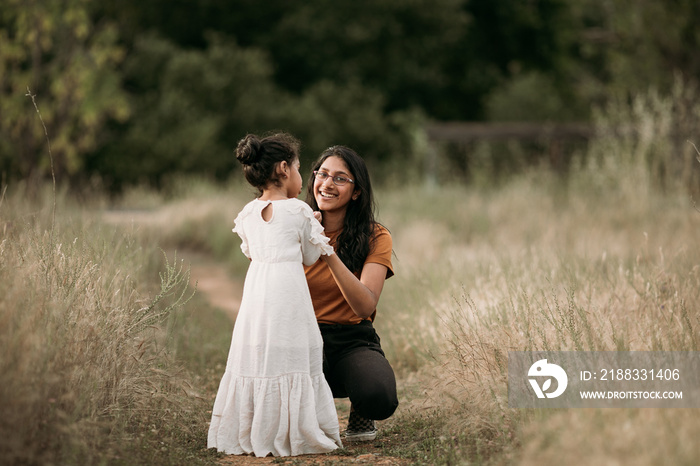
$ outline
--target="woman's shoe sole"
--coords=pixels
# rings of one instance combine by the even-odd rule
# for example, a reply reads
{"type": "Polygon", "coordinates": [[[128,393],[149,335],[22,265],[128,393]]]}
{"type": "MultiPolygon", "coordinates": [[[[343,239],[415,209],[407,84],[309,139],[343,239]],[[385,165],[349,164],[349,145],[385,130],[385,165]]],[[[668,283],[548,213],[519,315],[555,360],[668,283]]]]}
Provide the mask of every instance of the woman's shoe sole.
{"type": "Polygon", "coordinates": [[[344,440],[348,442],[359,442],[372,441],[376,439],[377,435],[377,430],[373,431],[361,432],[349,433],[345,433],[344,440]]]}

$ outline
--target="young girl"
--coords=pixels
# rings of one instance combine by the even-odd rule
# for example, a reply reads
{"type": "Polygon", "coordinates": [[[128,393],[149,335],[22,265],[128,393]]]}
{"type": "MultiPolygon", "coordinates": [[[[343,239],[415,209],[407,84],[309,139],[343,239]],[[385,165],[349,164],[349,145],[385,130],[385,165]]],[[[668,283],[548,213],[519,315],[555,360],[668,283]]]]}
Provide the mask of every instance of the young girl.
{"type": "Polygon", "coordinates": [[[313,264],[322,255],[332,255],[333,251],[310,207],[295,197],[301,193],[302,181],[299,171],[298,142],[286,133],[261,138],[249,135],[239,142],[236,153],[248,182],[259,190],[259,197],[247,204],[236,218],[234,231],[242,238],[241,250],[251,261],[244,284],[242,300],[235,325],[227,364],[214,405],[207,446],[229,454],[244,454],[284,456],[330,452],[342,446],[333,397],[322,371],[323,341],[315,318],[302,264],[313,264]]]}

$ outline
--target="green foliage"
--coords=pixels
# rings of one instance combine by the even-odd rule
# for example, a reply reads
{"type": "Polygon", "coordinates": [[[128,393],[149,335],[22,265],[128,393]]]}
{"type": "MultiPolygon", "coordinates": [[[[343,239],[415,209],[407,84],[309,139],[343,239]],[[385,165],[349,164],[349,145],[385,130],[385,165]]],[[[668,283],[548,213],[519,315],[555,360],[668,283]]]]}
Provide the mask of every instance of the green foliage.
{"type": "Polygon", "coordinates": [[[123,60],[125,52],[118,44],[118,30],[108,21],[95,24],[90,16],[88,0],[44,1],[27,2],[16,0],[7,0],[0,9],[0,98],[3,102],[0,120],[0,172],[13,178],[42,177],[50,171],[45,136],[31,102],[26,96],[29,89],[35,95],[51,139],[56,173],[61,178],[77,175],[84,169],[84,157],[102,144],[100,132],[109,120],[125,120],[130,114],[115,66],[123,60]]]}
{"type": "Polygon", "coordinates": [[[676,0],[671,2],[652,0],[637,1],[629,0],[617,0],[602,5],[603,27],[612,34],[611,45],[604,53],[608,54],[606,58],[607,68],[612,77],[612,92],[619,94],[646,92],[650,86],[665,92],[670,91],[674,85],[674,72],[682,72],[685,79],[700,79],[700,58],[696,52],[700,46],[700,31],[697,26],[700,18],[700,4],[693,0],[676,0]]]}
{"type": "Polygon", "coordinates": [[[310,88],[298,99],[291,100],[286,117],[290,128],[300,136],[305,145],[306,160],[314,160],[326,148],[332,145],[341,144],[351,146],[371,164],[380,165],[404,157],[412,151],[410,135],[423,119],[419,111],[386,113],[383,95],[356,82],[342,84],[331,81],[322,81],[310,88]],[[418,121],[413,120],[410,116],[414,116],[418,121]]]}
{"type": "Polygon", "coordinates": [[[578,161],[574,183],[586,183],[602,196],[623,201],[638,197],[653,198],[659,190],[672,195],[700,194],[700,174],[696,161],[697,153],[691,142],[697,138],[700,127],[700,105],[698,99],[700,92],[696,85],[686,83],[678,76],[671,92],[663,93],[653,90],[635,95],[631,100],[620,98],[611,100],[604,108],[596,110],[594,117],[599,135],[591,142],[589,152],[578,161]]]}
{"type": "Polygon", "coordinates": [[[690,82],[700,80],[700,59],[696,51],[700,45],[700,32],[697,27],[700,17],[700,4],[694,0],[676,0],[672,1],[654,0],[585,0],[570,3],[571,14],[574,21],[572,29],[578,34],[564,68],[566,77],[572,83],[575,94],[582,102],[604,103],[611,97],[625,99],[653,88],[663,93],[672,91],[677,73],[682,75],[683,79],[690,82]]]}
{"type": "Polygon", "coordinates": [[[454,77],[447,74],[450,52],[464,38],[464,28],[469,19],[461,0],[422,0],[410,2],[391,0],[373,1],[369,0],[355,1],[343,0],[335,2],[317,0],[301,4],[281,20],[273,33],[288,40],[271,42],[270,49],[278,66],[277,81],[290,90],[301,91],[321,81],[332,80],[341,83],[357,80],[371,88],[381,90],[385,96],[390,110],[430,105],[431,99],[441,94],[454,77]]]}
{"type": "Polygon", "coordinates": [[[551,77],[539,72],[520,73],[489,95],[485,105],[487,118],[491,121],[508,121],[515,122],[576,121],[583,111],[575,108],[561,94],[551,77]]]}
{"type": "Polygon", "coordinates": [[[131,94],[135,114],[127,126],[117,131],[110,145],[92,157],[91,168],[109,180],[120,183],[126,180],[138,180],[160,185],[163,176],[170,173],[191,173],[200,172],[224,178],[233,170],[235,160],[232,153],[238,138],[242,137],[248,128],[257,130],[265,126],[266,113],[274,111],[276,92],[270,81],[271,69],[263,51],[240,48],[232,41],[213,34],[210,47],[205,51],[180,49],[171,43],[154,36],[145,36],[138,39],[124,67],[125,78],[133,90],[131,94]]]}
{"type": "Polygon", "coordinates": [[[90,168],[101,175],[114,187],[138,179],[160,187],[166,176],[175,173],[202,173],[225,181],[238,165],[232,153],[239,139],[249,132],[265,133],[276,129],[290,131],[302,140],[304,145],[304,162],[308,162],[330,145],[343,143],[351,145],[368,159],[381,161],[410,150],[407,133],[413,129],[413,124],[396,123],[402,120],[386,114],[383,95],[354,82],[342,84],[329,81],[320,82],[298,96],[279,89],[272,81],[273,67],[267,54],[263,49],[243,48],[226,36],[211,33],[208,47],[203,50],[192,49],[184,50],[157,36],[141,37],[136,41],[133,52],[125,64],[125,76],[132,90],[134,115],[129,124],[115,131],[110,145],[90,158],[90,168]]]}
{"type": "MultiPolygon", "coordinates": [[[[0,121],[0,181],[47,176],[49,166],[42,129],[25,95],[30,87],[44,116],[53,148],[57,176],[76,185],[95,180],[116,191],[131,183],[161,186],[170,175],[198,173],[224,181],[238,168],[231,155],[236,142],[248,132],[290,131],[302,140],[305,163],[331,144],[349,144],[374,165],[416,173],[417,152],[425,150],[417,134],[426,118],[441,120],[588,120],[591,104],[603,105],[614,99],[629,99],[654,87],[662,94],[670,93],[677,73],[690,84],[700,79],[700,59],[695,51],[700,45],[700,6],[695,0],[583,0],[579,2],[500,0],[418,0],[270,2],[212,0],[189,2],[122,0],[29,0],[7,0],[0,8],[0,96],[4,105],[0,121]]],[[[490,165],[496,173],[522,166],[522,147],[507,145],[490,165]]]]}

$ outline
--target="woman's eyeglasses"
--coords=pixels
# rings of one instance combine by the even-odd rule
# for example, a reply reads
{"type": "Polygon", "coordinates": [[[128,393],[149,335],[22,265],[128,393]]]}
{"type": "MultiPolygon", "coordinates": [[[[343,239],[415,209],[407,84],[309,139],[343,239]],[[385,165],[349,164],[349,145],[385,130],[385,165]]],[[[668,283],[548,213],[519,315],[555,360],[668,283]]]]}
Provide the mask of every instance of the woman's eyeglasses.
{"type": "Polygon", "coordinates": [[[329,173],[317,170],[313,172],[316,179],[323,182],[330,177],[336,186],[342,186],[349,182],[350,183],[354,183],[354,180],[343,176],[335,176],[331,177],[329,173]]]}

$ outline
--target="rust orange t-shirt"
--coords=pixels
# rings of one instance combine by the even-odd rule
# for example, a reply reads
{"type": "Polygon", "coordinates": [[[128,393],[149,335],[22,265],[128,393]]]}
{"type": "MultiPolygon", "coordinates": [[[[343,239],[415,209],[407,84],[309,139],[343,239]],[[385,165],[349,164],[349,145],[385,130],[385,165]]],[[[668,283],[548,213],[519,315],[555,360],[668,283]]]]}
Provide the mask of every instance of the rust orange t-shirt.
{"type": "MultiPolygon", "coordinates": [[[[319,323],[336,324],[356,324],[364,320],[356,315],[343,296],[341,291],[336,283],[328,266],[323,260],[319,259],[315,264],[304,267],[316,317],[319,323]]],[[[388,230],[382,226],[377,224],[374,235],[365,264],[370,263],[377,263],[388,267],[386,278],[390,278],[394,274],[391,260],[392,254],[392,239],[388,230]]],[[[332,232],[326,232],[332,246],[335,246],[338,237],[342,230],[332,232]]],[[[376,309],[368,319],[373,321],[376,314],[376,309]]],[[[361,272],[354,274],[359,278],[361,272]]]]}

